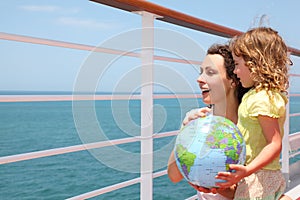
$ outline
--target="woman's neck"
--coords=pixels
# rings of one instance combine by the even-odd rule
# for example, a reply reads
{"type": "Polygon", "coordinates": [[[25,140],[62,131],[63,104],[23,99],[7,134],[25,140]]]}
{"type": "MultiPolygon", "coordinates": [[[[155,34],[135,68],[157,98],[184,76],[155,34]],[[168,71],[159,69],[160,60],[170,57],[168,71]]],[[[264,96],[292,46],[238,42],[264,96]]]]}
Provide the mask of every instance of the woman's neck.
{"type": "Polygon", "coordinates": [[[225,101],[217,103],[213,105],[213,114],[218,116],[222,116],[225,117],[230,120],[236,124],[237,123],[238,115],[238,102],[237,98],[233,95],[228,95],[228,96],[225,101]]]}

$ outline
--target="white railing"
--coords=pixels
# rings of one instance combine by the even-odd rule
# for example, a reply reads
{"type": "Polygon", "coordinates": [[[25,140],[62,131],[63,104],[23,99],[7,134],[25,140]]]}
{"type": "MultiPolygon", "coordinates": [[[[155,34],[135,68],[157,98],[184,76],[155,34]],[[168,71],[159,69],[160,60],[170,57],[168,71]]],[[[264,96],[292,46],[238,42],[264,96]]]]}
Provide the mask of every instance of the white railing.
{"type": "MultiPolygon", "coordinates": [[[[153,108],[153,99],[158,98],[198,98],[200,95],[154,95],[152,86],[142,88],[141,95],[131,96],[130,99],[141,99],[142,103],[142,114],[141,126],[146,128],[141,131],[141,136],[99,142],[40,151],[1,157],[0,164],[6,164],[16,162],[69,153],[73,152],[84,151],[91,149],[134,142],[141,142],[141,155],[152,155],[153,151],[153,139],[172,136],[176,136],[176,131],[167,132],[158,134],[153,134],[153,126],[152,117],[148,118],[143,118],[147,114],[143,114],[149,107],[153,108]],[[147,140],[140,138],[148,138],[147,140]]],[[[157,178],[166,174],[166,170],[153,173],[152,165],[153,161],[153,157],[149,156],[145,157],[141,156],[141,177],[130,180],[109,186],[70,198],[71,199],[85,199],[93,197],[135,184],[140,183],[141,185],[140,195],[141,199],[152,199],[153,178],[157,178]]],[[[240,34],[241,32],[235,30],[220,26],[201,20],[189,16],[188,20],[182,21],[186,15],[174,11],[175,13],[169,12],[169,14],[165,13],[163,16],[169,15],[163,19],[167,22],[225,37],[229,37],[235,34],[240,34]]],[[[115,54],[123,54],[124,52],[119,50],[96,47],[87,45],[77,44],[31,37],[5,33],[0,33],[0,39],[21,42],[82,50],[87,51],[94,51],[115,54]]],[[[136,53],[130,53],[126,52],[126,56],[140,57],[145,67],[143,73],[143,83],[153,82],[152,77],[148,75],[153,73],[153,67],[146,67],[155,60],[183,63],[188,63],[201,64],[197,61],[188,61],[180,59],[153,55],[153,52],[146,51],[140,54],[136,53]]],[[[164,11],[163,7],[158,6],[145,1],[136,0],[136,2],[130,1],[133,4],[139,4],[139,8],[145,11],[140,13],[143,20],[142,27],[153,27],[153,23],[156,15],[164,11]],[[153,13],[151,13],[144,6],[148,5],[153,13]]],[[[49,101],[49,97],[40,96],[33,99],[25,96],[21,98],[10,96],[2,96],[0,102],[23,101],[41,101],[45,100],[49,101]]],[[[296,150],[300,145],[300,131],[289,136],[290,145],[292,150],[296,150]]],[[[143,45],[143,50],[153,46],[153,33],[148,31],[143,32],[144,36],[143,45]]],[[[94,95],[92,100],[105,100],[128,99],[128,97],[120,95],[111,95],[100,96],[94,95]]],[[[51,99],[60,101],[69,100],[73,100],[68,96],[56,96],[51,99]]],[[[293,55],[300,56],[300,51],[291,47],[290,49],[293,55]]],[[[287,167],[288,165],[288,158],[296,156],[300,154],[299,152],[294,152],[287,156],[287,167]]],[[[300,113],[291,113],[290,117],[300,116],[300,113]]],[[[90,96],[75,100],[82,100],[91,99],[90,96]]],[[[292,76],[300,77],[300,74],[292,74],[292,76]]],[[[125,5],[127,1],[119,1],[125,5]]],[[[194,199],[197,197],[193,196],[188,199],[194,199]]],[[[99,3],[108,2],[99,0],[99,3]]]]}
{"type": "MultiPolygon", "coordinates": [[[[126,138],[111,140],[98,142],[86,144],[72,146],[39,151],[15,155],[7,156],[0,157],[0,164],[5,164],[22,161],[28,160],[45,157],[64,154],[69,153],[87,150],[92,149],[101,148],[116,145],[141,141],[141,137],[128,137],[130,138],[126,138]]],[[[177,131],[169,131],[171,132],[167,132],[156,134],[151,138],[160,138],[164,137],[175,136],[177,133],[177,131]]]]}
{"type": "MultiPolygon", "coordinates": [[[[300,146],[300,132],[298,132],[291,134],[289,137],[289,142],[291,151],[290,156],[290,158],[300,155],[300,150],[299,152],[300,146]]],[[[300,113],[298,113],[299,115],[297,116],[300,116],[300,113]]]]}

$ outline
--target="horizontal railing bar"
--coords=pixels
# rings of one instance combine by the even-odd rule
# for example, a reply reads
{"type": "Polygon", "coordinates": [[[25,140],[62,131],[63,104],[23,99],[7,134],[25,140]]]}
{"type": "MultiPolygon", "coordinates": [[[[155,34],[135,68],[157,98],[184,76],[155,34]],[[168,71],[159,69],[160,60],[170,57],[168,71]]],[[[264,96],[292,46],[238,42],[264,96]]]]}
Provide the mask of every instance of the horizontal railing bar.
{"type": "Polygon", "coordinates": [[[199,198],[197,197],[199,196],[196,195],[192,196],[184,200],[197,200],[199,198]]]}
{"type": "Polygon", "coordinates": [[[158,139],[156,138],[161,138],[165,137],[174,136],[178,134],[178,131],[170,131],[168,132],[158,133],[157,135],[157,133],[153,135],[153,138],[158,139]]]}
{"type": "MultiPolygon", "coordinates": [[[[118,139],[85,144],[66,147],[51,149],[39,151],[20,154],[8,156],[0,157],[0,164],[5,164],[22,161],[28,160],[45,157],[63,154],[81,151],[90,149],[107,147],[108,146],[116,145],[140,141],[142,137],[130,137],[128,138],[118,139]]],[[[171,136],[177,132],[175,131],[171,131],[169,132],[165,132],[157,134],[154,134],[154,138],[164,137],[168,137],[171,136]]]]}
{"type": "MultiPolygon", "coordinates": [[[[126,143],[137,142],[141,140],[141,138],[139,137],[129,137],[131,138],[127,138],[112,140],[98,142],[86,144],[71,146],[59,148],[45,150],[33,152],[26,153],[0,157],[0,164],[5,164],[22,161],[28,160],[45,157],[63,154],[81,151],[90,149],[107,147],[108,146],[117,145],[126,143]]],[[[168,131],[170,132],[165,132],[157,134],[153,134],[153,138],[159,138],[173,136],[177,135],[178,131],[168,131]]],[[[292,134],[288,137],[295,137],[296,135],[300,135],[299,132],[295,134],[292,134]]]]}
{"type": "Polygon", "coordinates": [[[157,178],[161,176],[163,176],[167,174],[167,170],[163,170],[158,172],[153,173],[153,178],[157,178]]]}
{"type": "Polygon", "coordinates": [[[300,147],[300,132],[295,132],[297,133],[290,134],[289,137],[290,150],[293,152],[294,151],[299,151],[300,147]]]}
{"type": "MultiPolygon", "coordinates": [[[[141,96],[139,95],[131,94],[119,95],[114,94],[110,95],[73,95],[73,98],[70,100],[136,100],[141,99],[141,96]]],[[[202,95],[198,94],[154,94],[153,97],[153,99],[174,99],[196,98],[202,98],[202,95]]],[[[1,96],[0,99],[1,101],[1,96]]]]}
{"type": "Polygon", "coordinates": [[[86,199],[98,196],[103,194],[106,193],[119,189],[135,184],[139,183],[141,179],[140,177],[133,179],[123,182],[113,185],[109,186],[96,190],[86,193],[76,196],[67,199],[70,200],[79,200],[86,199]]]}
{"type": "MultiPolygon", "coordinates": [[[[91,1],[105,5],[106,5],[120,9],[131,12],[142,11],[146,11],[159,16],[157,19],[165,22],[177,25],[199,31],[219,36],[229,38],[238,35],[242,34],[243,32],[230,28],[213,23],[182,13],[171,9],[166,8],[157,4],[152,3],[148,1],[142,0],[89,0],[91,1]]],[[[292,47],[288,48],[292,55],[296,56],[300,56],[300,50],[292,47]]]]}
{"type": "Polygon", "coordinates": [[[291,138],[296,137],[300,137],[300,132],[297,132],[290,134],[290,137],[293,137],[291,138]]]}
{"type": "Polygon", "coordinates": [[[289,94],[289,96],[300,96],[300,94],[289,94]]]}
{"type": "MultiPolygon", "coordinates": [[[[0,95],[0,102],[33,102],[37,101],[41,102],[46,101],[70,101],[89,100],[93,101],[98,100],[137,100],[141,99],[141,95],[116,95],[112,94],[114,95],[0,95]]],[[[188,98],[202,98],[202,96],[198,94],[156,94],[152,97],[155,99],[178,99],[183,98],[181,99],[188,98]]]]}
{"type": "Polygon", "coordinates": [[[300,50],[292,47],[288,47],[288,50],[291,54],[292,55],[300,57],[300,50]]]}
{"type": "Polygon", "coordinates": [[[288,74],[291,76],[300,77],[300,74],[288,74]]]}
{"type": "Polygon", "coordinates": [[[92,1],[120,9],[131,12],[140,11],[146,11],[160,16],[156,19],[163,21],[173,24],[188,28],[220,36],[225,37],[230,37],[241,34],[242,32],[216,24],[203,20],[197,18],[177,11],[166,8],[157,4],[152,3],[148,1],[140,0],[90,0],[92,1]]]}
{"type": "MultiPolygon", "coordinates": [[[[136,53],[123,51],[114,49],[99,47],[87,45],[60,41],[33,37],[14,34],[12,34],[0,32],[0,39],[5,40],[16,41],[20,42],[36,44],[43,45],[59,47],[88,51],[99,52],[104,53],[121,55],[123,56],[140,57],[140,53],[136,53]]],[[[161,56],[154,55],[154,60],[158,60],[163,61],[180,63],[200,65],[201,63],[200,61],[181,59],[169,57],[161,56]]]]}
{"type": "Polygon", "coordinates": [[[93,51],[105,53],[114,54],[119,54],[123,55],[125,52],[127,56],[137,57],[141,56],[138,53],[126,52],[118,50],[106,48],[87,45],[60,41],[33,37],[14,34],[0,32],[0,39],[20,42],[36,44],[43,45],[59,47],[88,51],[93,51]]]}
{"type": "Polygon", "coordinates": [[[52,149],[33,152],[14,155],[8,156],[0,157],[0,164],[5,164],[15,162],[28,160],[45,157],[63,154],[81,151],[96,148],[100,148],[108,146],[116,145],[121,144],[133,142],[137,142],[141,139],[133,137],[131,138],[127,138],[114,140],[104,141],[99,142],[80,145],[78,145],[66,147],[52,149]]]}
{"type": "MultiPolygon", "coordinates": [[[[111,192],[115,190],[119,189],[132,185],[139,183],[141,180],[141,179],[140,177],[133,179],[127,181],[112,185],[99,189],[86,193],[76,196],[67,199],[70,200],[78,200],[90,198],[105,194],[106,193],[111,192]]],[[[161,176],[163,176],[167,174],[167,170],[161,170],[163,171],[158,171],[160,172],[153,173],[153,178],[157,178],[161,176]]]]}
{"type": "Polygon", "coordinates": [[[298,155],[300,155],[300,151],[296,152],[294,152],[289,155],[289,158],[292,158],[298,155]]]}
{"type": "Polygon", "coordinates": [[[292,113],[288,115],[291,117],[300,116],[300,113],[292,113]]]}

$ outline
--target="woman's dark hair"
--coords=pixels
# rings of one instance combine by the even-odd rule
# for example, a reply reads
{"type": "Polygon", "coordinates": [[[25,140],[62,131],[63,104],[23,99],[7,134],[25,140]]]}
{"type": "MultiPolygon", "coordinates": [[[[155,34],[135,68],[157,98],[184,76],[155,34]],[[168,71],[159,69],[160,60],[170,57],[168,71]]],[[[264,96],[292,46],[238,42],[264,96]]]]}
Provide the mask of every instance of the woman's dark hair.
{"type": "Polygon", "coordinates": [[[234,84],[236,85],[236,89],[235,92],[239,102],[240,103],[244,94],[250,89],[248,88],[244,88],[241,84],[238,77],[234,73],[235,65],[232,54],[229,48],[229,45],[218,44],[214,44],[207,50],[207,54],[217,54],[221,55],[224,59],[224,65],[226,70],[227,78],[233,80],[234,84]]]}

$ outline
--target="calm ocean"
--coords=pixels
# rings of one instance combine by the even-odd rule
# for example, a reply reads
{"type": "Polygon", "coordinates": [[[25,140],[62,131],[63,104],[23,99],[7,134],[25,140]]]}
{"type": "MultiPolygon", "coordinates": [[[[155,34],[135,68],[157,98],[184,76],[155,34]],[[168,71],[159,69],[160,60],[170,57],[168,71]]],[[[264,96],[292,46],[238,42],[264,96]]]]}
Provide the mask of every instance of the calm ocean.
{"type": "MultiPolygon", "coordinates": [[[[139,173],[134,173],[124,172],[107,166],[106,164],[99,161],[88,151],[81,151],[72,153],[0,165],[0,199],[28,199],[32,200],[37,199],[47,199],[55,200],[64,199],[134,178],[139,177],[139,173]]],[[[5,156],[81,144],[82,142],[76,128],[73,117],[71,101],[63,101],[59,102],[22,102],[0,103],[0,156],[5,156]]],[[[179,128],[184,113],[192,108],[192,103],[188,100],[179,101],[175,99],[165,99],[161,100],[155,100],[158,110],[155,114],[155,131],[160,132],[176,130],[179,128]]],[[[159,200],[164,199],[184,199],[195,194],[195,192],[184,180],[175,185],[169,181],[167,176],[164,176],[154,179],[154,198],[159,200]]],[[[132,136],[124,132],[119,123],[114,121],[114,117],[112,114],[111,101],[95,101],[95,107],[97,118],[101,127],[109,139],[114,139],[132,136]]],[[[99,196],[93,199],[119,199],[126,200],[139,199],[139,184],[137,184],[99,196]]],[[[136,100],[132,100],[127,105],[131,121],[137,124],[140,124],[140,102],[136,100]]],[[[290,109],[291,113],[300,112],[300,97],[291,97],[290,102],[290,109]]],[[[131,143],[124,145],[120,145],[119,148],[132,153],[139,152],[140,147],[139,143],[131,143]]],[[[292,117],[290,125],[290,133],[300,131],[300,117],[292,117]]],[[[154,143],[154,148],[158,149],[165,145],[173,141],[173,137],[156,139],[154,143]]],[[[134,135],[138,134],[138,129],[131,129],[134,135]]],[[[128,160],[129,165],[132,162],[128,160]]],[[[158,170],[165,169],[165,167],[158,170]]]]}

